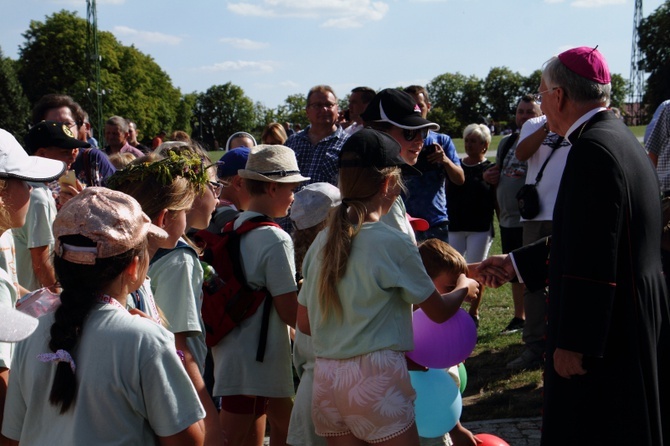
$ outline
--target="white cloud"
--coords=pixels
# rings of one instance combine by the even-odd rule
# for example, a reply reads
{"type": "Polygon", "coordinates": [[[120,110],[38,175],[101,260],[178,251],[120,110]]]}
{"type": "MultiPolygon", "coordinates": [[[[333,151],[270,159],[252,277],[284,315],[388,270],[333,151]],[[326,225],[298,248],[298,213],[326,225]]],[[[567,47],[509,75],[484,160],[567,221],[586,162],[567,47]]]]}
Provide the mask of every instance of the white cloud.
{"type": "Polygon", "coordinates": [[[220,42],[227,44],[235,48],[247,50],[255,50],[265,48],[269,46],[268,43],[264,42],[253,41],[249,39],[233,38],[221,38],[220,42]]]}
{"type": "Polygon", "coordinates": [[[300,87],[300,84],[290,80],[286,80],[286,81],[279,82],[278,86],[279,85],[281,87],[288,88],[292,88],[294,89],[300,87]]]}
{"type": "MultiPolygon", "coordinates": [[[[79,6],[86,6],[86,0],[49,0],[50,3],[64,5],[81,7],[79,6]]],[[[99,4],[103,4],[120,5],[125,4],[126,0],[98,0],[97,3],[99,4]]]]}
{"type": "Polygon", "coordinates": [[[141,31],[125,26],[116,26],[113,28],[115,34],[122,36],[127,36],[137,43],[163,43],[171,45],[178,45],[182,39],[181,37],[173,36],[157,32],[141,31]]]}
{"type": "Polygon", "coordinates": [[[196,69],[197,71],[214,72],[236,71],[239,72],[241,71],[253,73],[270,73],[274,71],[275,63],[271,61],[239,61],[226,61],[213,64],[214,65],[203,66],[196,69]]]}
{"type": "Polygon", "coordinates": [[[368,22],[382,20],[389,8],[388,4],[382,1],[362,0],[262,0],[261,4],[253,4],[246,2],[228,3],[228,10],[238,15],[273,18],[296,18],[321,20],[321,27],[345,28],[360,27],[368,22]]]}
{"type": "Polygon", "coordinates": [[[593,8],[614,5],[626,4],[626,0],[575,0],[570,5],[574,7],[585,8],[593,8]]]}
{"type": "Polygon", "coordinates": [[[562,3],[566,0],[544,0],[544,3],[551,4],[562,3]]]}

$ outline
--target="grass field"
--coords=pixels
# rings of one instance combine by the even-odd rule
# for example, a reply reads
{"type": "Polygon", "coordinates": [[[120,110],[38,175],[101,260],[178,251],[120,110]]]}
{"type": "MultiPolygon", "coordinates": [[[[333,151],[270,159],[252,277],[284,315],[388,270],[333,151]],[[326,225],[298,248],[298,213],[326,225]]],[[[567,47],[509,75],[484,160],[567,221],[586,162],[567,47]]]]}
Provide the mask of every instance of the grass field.
{"type": "MultiPolygon", "coordinates": [[[[471,357],[465,362],[468,378],[467,386],[463,395],[463,410],[461,421],[473,421],[493,419],[540,416],[542,396],[542,373],[540,369],[516,372],[510,372],[505,367],[506,363],[520,355],[524,348],[521,339],[521,333],[501,336],[500,331],[504,328],[513,316],[511,290],[509,284],[497,289],[486,289],[480,309],[480,321],[477,344],[471,357]]],[[[501,254],[499,231],[495,220],[495,237],[490,254],[501,254]]],[[[645,126],[630,127],[636,136],[643,137],[645,126]]],[[[454,140],[458,153],[464,153],[462,138],[458,138],[454,140]]],[[[494,136],[490,148],[495,151],[502,136],[494,136]]],[[[213,160],[219,159],[223,152],[209,152],[213,160]]]]}

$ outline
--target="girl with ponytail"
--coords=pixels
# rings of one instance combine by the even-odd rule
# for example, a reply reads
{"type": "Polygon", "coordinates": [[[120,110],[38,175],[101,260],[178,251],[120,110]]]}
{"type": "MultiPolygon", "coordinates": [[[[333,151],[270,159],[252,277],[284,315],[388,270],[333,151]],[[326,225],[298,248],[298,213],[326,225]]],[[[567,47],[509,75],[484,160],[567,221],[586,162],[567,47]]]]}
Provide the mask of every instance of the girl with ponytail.
{"type": "Polygon", "coordinates": [[[425,270],[417,248],[406,235],[380,221],[393,205],[403,188],[401,169],[406,163],[400,158],[400,145],[388,135],[371,129],[363,129],[351,136],[341,150],[339,186],[343,203],[332,212],[328,227],[318,235],[303,260],[304,283],[299,295],[298,326],[301,332],[311,334],[316,360],[314,371],[312,414],[317,434],[325,437],[329,445],[345,444],[420,444],[414,418],[414,391],[411,385],[404,353],[413,349],[412,328],[412,306],[422,308],[428,317],[442,323],[455,313],[464,299],[474,297],[478,289],[477,282],[461,275],[454,291],[440,296],[425,270]],[[388,395],[394,395],[392,403],[388,395]]]}
{"type": "Polygon", "coordinates": [[[103,188],[89,187],[65,204],[57,215],[54,224],[55,249],[54,267],[62,288],[61,304],[55,312],[42,317],[34,335],[17,345],[7,396],[3,435],[22,444],[113,444],[136,445],[159,444],[202,444],[203,438],[201,420],[205,414],[176,351],[172,334],[151,319],[131,315],[126,309],[127,296],[143,284],[148,270],[148,240],[165,240],[168,234],[154,225],[133,198],[123,193],[103,188]]]}

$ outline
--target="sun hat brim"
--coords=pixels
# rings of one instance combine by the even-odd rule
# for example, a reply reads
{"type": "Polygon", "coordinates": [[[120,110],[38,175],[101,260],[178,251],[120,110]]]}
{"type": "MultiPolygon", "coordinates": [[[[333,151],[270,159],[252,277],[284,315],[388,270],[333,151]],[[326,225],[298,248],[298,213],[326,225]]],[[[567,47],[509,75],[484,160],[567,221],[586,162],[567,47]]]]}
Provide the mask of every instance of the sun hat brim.
{"type": "Polygon", "coordinates": [[[279,173],[269,176],[250,170],[244,169],[238,170],[238,175],[242,178],[261,181],[267,182],[290,183],[302,182],[307,181],[311,179],[310,177],[305,177],[298,173],[289,173],[285,172],[279,173]]]}

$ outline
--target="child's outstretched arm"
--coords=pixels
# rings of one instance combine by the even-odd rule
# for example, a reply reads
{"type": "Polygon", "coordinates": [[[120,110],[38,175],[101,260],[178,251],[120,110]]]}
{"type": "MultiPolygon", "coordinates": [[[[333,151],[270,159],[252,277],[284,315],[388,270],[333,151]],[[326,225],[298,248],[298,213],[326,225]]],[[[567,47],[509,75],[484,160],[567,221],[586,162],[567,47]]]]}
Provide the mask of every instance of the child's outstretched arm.
{"type": "Polygon", "coordinates": [[[482,443],[482,441],[478,439],[467,429],[461,425],[460,421],[458,421],[455,427],[449,432],[452,442],[454,446],[473,446],[482,443]]]}
{"type": "Polygon", "coordinates": [[[419,306],[430,319],[435,322],[441,323],[447,320],[455,314],[464,300],[468,301],[477,297],[479,287],[479,283],[472,279],[467,278],[463,273],[458,278],[454,291],[440,295],[436,290],[423,302],[419,306]]]}

